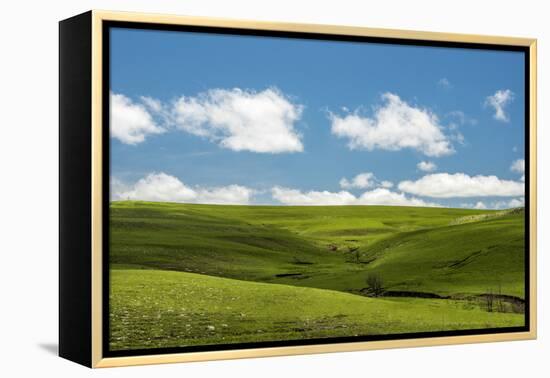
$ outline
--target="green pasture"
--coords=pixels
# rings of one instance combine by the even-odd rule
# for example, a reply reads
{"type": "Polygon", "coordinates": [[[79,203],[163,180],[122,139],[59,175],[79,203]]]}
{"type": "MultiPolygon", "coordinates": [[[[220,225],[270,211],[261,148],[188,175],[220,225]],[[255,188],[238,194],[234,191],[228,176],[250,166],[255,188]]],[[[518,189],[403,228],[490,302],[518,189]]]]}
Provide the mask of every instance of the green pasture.
{"type": "Polygon", "coordinates": [[[111,328],[111,346],[115,349],[160,347],[243,342],[496,327],[523,325],[522,306],[506,306],[491,312],[484,308],[483,299],[486,294],[508,296],[519,304],[524,297],[524,210],[498,211],[437,208],[366,206],[287,207],[283,206],[227,206],[121,201],[110,204],[111,328]],[[385,295],[368,298],[368,276],[380,277],[385,295]],[[422,295],[439,296],[446,299],[425,299],[422,295]],[[395,298],[390,293],[399,293],[407,297],[395,298]]]}
{"type": "Polygon", "coordinates": [[[242,281],[189,273],[152,270],[113,270],[111,274],[111,324],[110,345],[113,350],[254,342],[400,333],[464,329],[488,328],[523,325],[522,314],[492,312],[490,313],[461,301],[422,299],[390,300],[366,297],[328,290],[242,281]]]}

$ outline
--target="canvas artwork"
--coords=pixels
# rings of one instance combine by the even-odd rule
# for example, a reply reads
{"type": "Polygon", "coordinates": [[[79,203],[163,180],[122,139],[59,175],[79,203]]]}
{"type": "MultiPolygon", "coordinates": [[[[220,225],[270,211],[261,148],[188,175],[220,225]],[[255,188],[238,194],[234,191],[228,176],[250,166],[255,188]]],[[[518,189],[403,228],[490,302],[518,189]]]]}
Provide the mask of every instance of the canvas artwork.
{"type": "Polygon", "coordinates": [[[511,332],[528,330],[527,224],[526,161],[528,155],[525,52],[512,49],[446,46],[374,40],[364,41],[176,30],[158,30],[123,26],[109,28],[108,83],[108,173],[107,276],[105,356],[194,351],[511,332]]]}

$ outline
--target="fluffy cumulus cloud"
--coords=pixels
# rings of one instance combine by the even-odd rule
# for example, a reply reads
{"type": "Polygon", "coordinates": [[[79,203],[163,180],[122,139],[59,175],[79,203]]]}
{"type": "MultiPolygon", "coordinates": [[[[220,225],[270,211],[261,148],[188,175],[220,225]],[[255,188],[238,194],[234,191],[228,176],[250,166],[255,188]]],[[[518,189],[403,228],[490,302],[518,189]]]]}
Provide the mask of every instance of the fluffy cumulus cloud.
{"type": "Polygon", "coordinates": [[[435,163],[428,161],[422,161],[417,164],[417,168],[422,171],[427,172],[431,172],[437,169],[437,165],[435,163]]]}
{"type": "Polygon", "coordinates": [[[295,128],[295,124],[301,117],[303,107],[294,103],[278,89],[270,88],[259,92],[235,88],[230,90],[224,89],[212,89],[193,97],[184,96],[176,100],[172,109],[172,120],[177,128],[197,136],[205,138],[220,145],[221,147],[236,151],[250,151],[260,153],[274,153],[297,152],[303,151],[303,146],[300,135],[295,128]]]}
{"type": "Polygon", "coordinates": [[[378,188],[371,191],[364,192],[358,199],[358,204],[367,205],[380,205],[403,206],[409,206],[434,207],[441,206],[438,204],[424,201],[418,198],[412,197],[408,197],[403,193],[399,193],[391,191],[385,188],[378,188]]]}
{"type": "Polygon", "coordinates": [[[523,159],[517,159],[512,164],[510,168],[512,172],[523,173],[525,172],[525,160],[523,159]]]}
{"type": "Polygon", "coordinates": [[[381,205],[404,206],[438,206],[438,204],[426,202],[420,199],[412,197],[408,197],[403,193],[399,193],[393,192],[385,188],[378,188],[368,191],[357,197],[347,191],[334,192],[326,191],[311,191],[305,192],[295,189],[279,187],[273,187],[272,192],[273,198],[282,204],[296,206],[306,206],[317,205],[321,206],[350,205],[381,205]]]}
{"type": "Polygon", "coordinates": [[[485,202],[479,201],[474,205],[474,209],[485,209],[487,208],[485,204],[483,203],[485,202]]]}
{"type": "Polygon", "coordinates": [[[493,117],[497,120],[504,122],[509,122],[509,117],[505,110],[507,105],[513,101],[514,97],[514,93],[508,89],[503,90],[497,90],[494,94],[487,97],[485,101],[485,105],[493,108],[495,112],[493,117]]]}
{"type": "Polygon", "coordinates": [[[279,202],[285,205],[302,205],[306,206],[311,205],[351,205],[355,203],[357,199],[354,195],[346,191],[335,192],[325,191],[311,191],[305,192],[295,189],[280,187],[274,187],[272,190],[272,197],[279,202]]]}
{"type": "Polygon", "coordinates": [[[401,150],[406,148],[416,150],[428,156],[437,157],[452,154],[454,150],[449,137],[444,134],[443,127],[440,123],[437,115],[427,109],[411,106],[397,95],[390,93],[385,93],[382,97],[384,103],[381,107],[377,108],[371,118],[360,115],[358,111],[340,116],[333,113],[329,113],[332,134],[348,140],[349,149],[361,149],[372,150],[379,149],[393,151],[401,150]]]}
{"type": "Polygon", "coordinates": [[[157,124],[146,103],[142,102],[135,102],[122,94],[110,93],[110,118],[111,136],[126,144],[135,145],[144,142],[147,136],[154,134],[164,133],[165,129],[157,124]]]}
{"type": "Polygon", "coordinates": [[[510,166],[511,171],[522,174],[521,179],[521,181],[525,181],[525,174],[524,176],[525,170],[525,160],[523,159],[517,159],[512,163],[511,168],[510,166]]]}
{"type": "Polygon", "coordinates": [[[507,205],[510,208],[522,207],[525,205],[525,201],[524,197],[520,197],[522,198],[516,198],[509,201],[507,205]]]}
{"type": "Polygon", "coordinates": [[[462,173],[448,174],[450,173],[438,173],[425,176],[415,181],[403,181],[399,183],[398,187],[401,191],[415,195],[438,198],[473,197],[502,196],[504,197],[519,196],[524,194],[524,183],[510,180],[502,180],[495,176],[484,176],[482,175],[472,176],[462,173]]]}
{"type": "Polygon", "coordinates": [[[373,173],[369,172],[361,173],[350,180],[346,179],[347,178],[342,178],[339,183],[342,188],[345,189],[355,188],[359,188],[363,189],[371,187],[375,185],[375,177],[373,173]]]}
{"type": "Polygon", "coordinates": [[[295,126],[301,118],[303,106],[292,102],[290,98],[276,88],[269,88],[262,91],[235,89],[212,89],[194,96],[182,96],[170,103],[164,103],[152,97],[142,97],[136,102],[121,94],[111,94],[111,136],[127,144],[137,144],[145,141],[147,136],[167,131],[180,130],[209,140],[224,148],[236,151],[248,151],[260,153],[282,153],[301,152],[304,148],[300,135],[295,126]]]}
{"type": "Polygon", "coordinates": [[[376,177],[372,172],[365,172],[357,175],[351,179],[343,178],[339,181],[339,184],[342,189],[364,189],[376,187],[390,188],[393,187],[393,183],[389,181],[379,181],[376,177]]]}
{"type": "Polygon", "coordinates": [[[110,181],[110,188],[111,200],[118,200],[123,199],[118,196],[123,193],[129,190],[129,188],[127,184],[115,176],[111,176],[110,181]]]}
{"type": "Polygon", "coordinates": [[[162,173],[152,173],[132,184],[126,184],[117,179],[111,180],[111,200],[136,200],[170,202],[193,203],[214,204],[249,204],[255,191],[241,185],[231,185],[227,186],[206,188],[202,187],[192,187],[186,185],[176,177],[160,172],[162,173]]]}
{"type": "Polygon", "coordinates": [[[480,210],[488,209],[499,210],[516,208],[524,206],[524,197],[520,197],[504,201],[495,201],[486,203],[482,201],[479,201],[475,203],[462,203],[460,206],[464,208],[482,209],[480,210]]]}

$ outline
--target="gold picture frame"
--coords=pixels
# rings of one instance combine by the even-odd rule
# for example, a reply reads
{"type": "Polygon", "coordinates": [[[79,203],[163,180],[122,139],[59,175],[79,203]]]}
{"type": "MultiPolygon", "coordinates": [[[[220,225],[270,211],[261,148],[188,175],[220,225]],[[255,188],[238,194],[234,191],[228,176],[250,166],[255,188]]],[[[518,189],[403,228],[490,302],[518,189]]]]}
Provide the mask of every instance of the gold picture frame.
{"type": "MultiPolygon", "coordinates": [[[[60,270],[60,287],[61,291],[60,306],[60,355],[93,368],[151,364],[307,354],[457,344],[536,339],[537,334],[536,279],[536,263],[537,155],[536,151],[537,95],[536,63],[537,39],[384,29],[362,27],[253,21],[138,13],[117,12],[94,10],[83,15],[61,22],[62,34],[73,33],[77,30],[85,30],[90,39],[88,44],[79,47],[89,49],[89,54],[80,59],[92,59],[88,62],[90,73],[89,82],[83,91],[91,90],[88,107],[90,113],[76,120],[90,120],[90,128],[80,136],[89,140],[91,165],[88,172],[91,198],[89,202],[89,244],[82,240],[81,248],[88,250],[86,258],[79,262],[71,261],[67,254],[61,251],[60,264],[66,268],[60,270]],[[323,344],[165,354],[157,354],[119,357],[103,357],[103,298],[106,292],[103,283],[103,236],[104,231],[103,192],[106,184],[103,180],[104,159],[103,150],[103,106],[105,102],[103,85],[104,49],[104,26],[106,22],[123,22],[143,24],[177,25],[285,32],[291,32],[380,38],[387,39],[487,45],[518,46],[528,50],[529,60],[529,107],[526,111],[529,119],[529,263],[529,330],[523,332],[467,335],[323,344]],[[82,320],[83,324],[90,322],[89,328],[82,326],[64,330],[67,320],[79,315],[64,300],[71,302],[68,284],[78,289],[90,289],[89,295],[83,295],[89,303],[90,316],[82,320]],[[90,285],[83,288],[73,283],[67,269],[78,272],[88,270],[90,285]],[[89,344],[81,354],[71,351],[76,342],[70,337],[78,338],[89,344]],[[85,333],[85,337],[77,331],[85,333]]],[[[74,58],[70,49],[78,43],[61,35],[60,60],[74,58]]],[[[63,114],[75,99],[62,96],[59,111],[63,114]]],[[[61,117],[61,123],[72,120],[68,114],[66,118],[61,117]]],[[[71,200],[76,200],[79,194],[74,194],[71,200]]],[[[71,173],[70,168],[66,168],[67,175],[71,173]]],[[[60,72],[64,74],[62,61],[60,72]]],[[[67,224],[67,233],[72,225],[67,224]]]]}

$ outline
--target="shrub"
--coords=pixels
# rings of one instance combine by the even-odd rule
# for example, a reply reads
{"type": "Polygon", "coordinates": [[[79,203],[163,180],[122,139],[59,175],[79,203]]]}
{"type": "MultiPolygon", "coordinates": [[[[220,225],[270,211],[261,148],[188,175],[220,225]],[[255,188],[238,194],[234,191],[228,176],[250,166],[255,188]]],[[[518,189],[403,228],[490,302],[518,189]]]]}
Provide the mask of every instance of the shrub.
{"type": "Polygon", "coordinates": [[[369,291],[373,296],[377,297],[383,294],[384,290],[383,285],[383,281],[380,275],[378,274],[372,273],[367,276],[366,282],[369,290],[369,291]]]}

